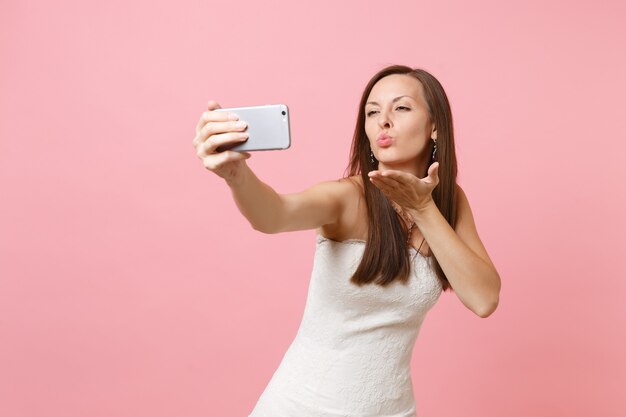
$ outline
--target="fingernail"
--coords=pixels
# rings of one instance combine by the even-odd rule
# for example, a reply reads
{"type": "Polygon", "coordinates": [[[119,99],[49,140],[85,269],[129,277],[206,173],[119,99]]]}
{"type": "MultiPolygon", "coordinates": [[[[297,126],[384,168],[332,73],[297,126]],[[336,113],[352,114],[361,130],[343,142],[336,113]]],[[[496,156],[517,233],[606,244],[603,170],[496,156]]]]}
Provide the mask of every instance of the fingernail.
{"type": "Polygon", "coordinates": [[[230,113],[228,115],[228,119],[231,120],[238,120],[238,116],[236,114],[230,113]]]}
{"type": "Polygon", "coordinates": [[[239,121],[236,123],[236,127],[244,127],[248,124],[244,121],[239,121]]]}

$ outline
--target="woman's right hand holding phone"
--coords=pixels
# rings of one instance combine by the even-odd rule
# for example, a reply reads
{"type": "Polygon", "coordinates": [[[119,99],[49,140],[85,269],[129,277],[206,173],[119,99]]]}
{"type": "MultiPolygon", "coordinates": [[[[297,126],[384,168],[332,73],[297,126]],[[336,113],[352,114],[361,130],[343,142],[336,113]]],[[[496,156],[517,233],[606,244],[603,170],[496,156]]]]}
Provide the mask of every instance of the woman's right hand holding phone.
{"type": "Polygon", "coordinates": [[[240,179],[246,167],[245,160],[252,156],[248,153],[229,150],[217,151],[220,146],[244,142],[248,137],[245,122],[241,123],[236,115],[226,112],[216,112],[212,110],[222,107],[216,102],[212,100],[208,102],[208,110],[203,112],[196,128],[196,135],[193,141],[197,156],[202,160],[205,168],[215,173],[226,180],[230,184],[240,179]]]}

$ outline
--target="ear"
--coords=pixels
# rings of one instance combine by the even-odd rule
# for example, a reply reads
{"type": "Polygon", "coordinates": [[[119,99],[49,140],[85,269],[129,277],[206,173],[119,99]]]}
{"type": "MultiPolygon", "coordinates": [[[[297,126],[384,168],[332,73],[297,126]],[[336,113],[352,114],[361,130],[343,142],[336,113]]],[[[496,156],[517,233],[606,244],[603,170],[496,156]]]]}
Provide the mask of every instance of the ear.
{"type": "Polygon", "coordinates": [[[437,131],[435,126],[433,126],[433,129],[431,134],[431,138],[436,140],[437,138],[437,131]]]}

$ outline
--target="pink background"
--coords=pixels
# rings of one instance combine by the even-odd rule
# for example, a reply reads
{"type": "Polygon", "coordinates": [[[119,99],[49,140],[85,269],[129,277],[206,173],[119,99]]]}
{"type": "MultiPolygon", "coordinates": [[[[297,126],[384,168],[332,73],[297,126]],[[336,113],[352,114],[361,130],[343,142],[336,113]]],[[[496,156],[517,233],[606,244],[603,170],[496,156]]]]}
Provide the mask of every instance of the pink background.
{"type": "Polygon", "coordinates": [[[486,320],[472,314],[452,292],[443,295],[424,323],[411,360],[418,416],[622,416],[626,407],[626,330],[624,244],[626,120],[624,109],[626,62],[623,2],[536,1],[511,4],[499,1],[295,2],[3,1],[0,16],[0,211],[0,415],[14,417],[247,416],[291,343],[302,317],[315,243],[314,230],[273,235],[255,232],[237,210],[226,184],[203,167],[192,145],[197,121],[209,98],[228,106],[285,103],[290,106],[293,142],[289,151],[257,153],[248,161],[259,177],[282,193],[299,191],[317,182],[342,176],[346,163],[360,95],[368,79],[383,66],[398,63],[430,70],[446,87],[454,115],[461,184],[468,195],[482,239],[503,280],[500,308],[486,320]]]}

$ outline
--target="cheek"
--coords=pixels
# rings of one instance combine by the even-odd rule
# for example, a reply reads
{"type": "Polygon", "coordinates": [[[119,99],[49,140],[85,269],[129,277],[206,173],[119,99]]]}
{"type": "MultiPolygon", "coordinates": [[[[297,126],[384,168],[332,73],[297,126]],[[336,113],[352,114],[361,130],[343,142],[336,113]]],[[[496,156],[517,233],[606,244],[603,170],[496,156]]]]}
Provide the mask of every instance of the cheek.
{"type": "Polygon", "coordinates": [[[411,121],[413,122],[409,123],[407,127],[409,131],[413,134],[420,134],[425,131],[426,126],[423,122],[419,121],[411,121]]]}
{"type": "Polygon", "coordinates": [[[366,135],[371,142],[374,135],[375,137],[376,132],[376,129],[371,124],[366,122],[365,125],[365,131],[366,135]]]}
{"type": "Polygon", "coordinates": [[[420,152],[428,145],[426,127],[423,123],[419,123],[415,122],[407,125],[405,130],[406,134],[407,144],[410,149],[415,152],[420,152]]]}
{"type": "Polygon", "coordinates": [[[426,127],[422,124],[417,123],[411,125],[407,127],[406,133],[409,138],[416,143],[416,146],[423,146],[423,144],[427,139],[429,137],[426,131],[426,127]]]}

